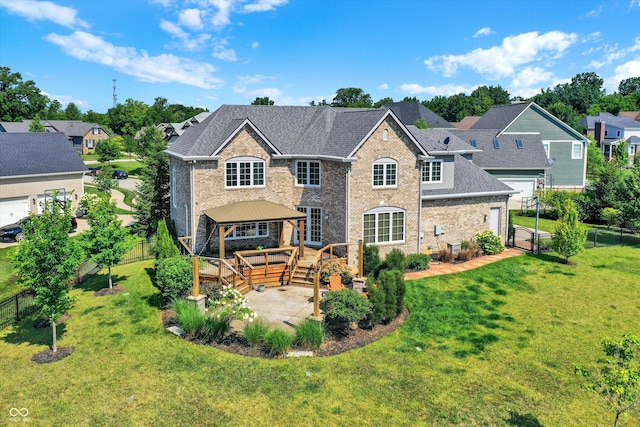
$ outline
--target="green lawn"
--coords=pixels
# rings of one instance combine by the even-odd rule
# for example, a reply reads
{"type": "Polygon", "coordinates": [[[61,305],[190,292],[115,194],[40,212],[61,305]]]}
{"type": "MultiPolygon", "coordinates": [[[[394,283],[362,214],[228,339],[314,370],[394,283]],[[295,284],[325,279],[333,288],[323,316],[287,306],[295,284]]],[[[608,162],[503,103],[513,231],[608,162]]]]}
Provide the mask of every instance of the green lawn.
{"type": "MultiPolygon", "coordinates": [[[[242,357],[184,341],[162,330],[158,294],[149,279],[152,261],[113,268],[116,283],[126,286],[126,293],[94,298],[93,291],[107,285],[104,271],[73,291],[76,301],[69,320],[59,327],[59,345],[73,347],[76,351],[68,358],[50,365],[36,365],[29,358],[50,345],[50,330],[35,330],[29,320],[0,332],[0,377],[2,381],[0,409],[7,413],[10,407],[29,408],[29,419],[39,425],[209,425],[224,426],[265,425],[353,425],[412,426],[416,425],[559,426],[612,425],[614,415],[601,407],[599,399],[580,388],[580,381],[573,373],[573,363],[593,364],[601,355],[599,340],[640,329],[637,277],[640,273],[640,247],[593,248],[572,259],[576,265],[559,264],[555,255],[523,255],[468,272],[408,282],[407,302],[412,312],[407,322],[396,332],[368,346],[334,357],[269,360],[242,357]]],[[[621,418],[621,426],[640,425],[640,410],[621,418]]]]}
{"type": "Polygon", "coordinates": [[[0,249],[0,301],[5,299],[11,297],[23,289],[18,285],[9,280],[12,274],[11,262],[9,258],[15,251],[17,247],[13,246],[4,249],[0,249]]]}
{"type": "MultiPolygon", "coordinates": [[[[121,192],[124,196],[124,203],[129,206],[131,206],[129,210],[118,207],[116,209],[116,214],[131,214],[134,209],[134,205],[133,201],[135,194],[133,191],[127,189],[121,188],[117,188],[112,190],[121,192]]],[[[101,195],[105,193],[100,191],[94,186],[85,184],[84,190],[86,194],[91,194],[101,195]]]]}

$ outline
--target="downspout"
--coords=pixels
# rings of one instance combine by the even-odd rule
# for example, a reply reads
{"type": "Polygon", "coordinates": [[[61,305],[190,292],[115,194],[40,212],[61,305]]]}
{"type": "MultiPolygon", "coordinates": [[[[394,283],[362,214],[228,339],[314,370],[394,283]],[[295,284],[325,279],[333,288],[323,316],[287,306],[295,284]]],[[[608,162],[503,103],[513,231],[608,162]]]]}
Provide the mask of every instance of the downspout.
{"type": "Polygon", "coordinates": [[[506,198],[506,224],[504,232],[504,238],[505,246],[508,242],[509,224],[509,215],[510,217],[509,210],[509,201],[512,195],[508,195],[506,198]]]}
{"type": "Polygon", "coordinates": [[[418,215],[417,250],[416,254],[420,254],[421,252],[422,218],[422,200],[421,177],[419,180],[418,203],[418,215]]]}
{"type": "Polygon", "coordinates": [[[350,243],[350,205],[351,207],[350,200],[350,184],[351,164],[347,164],[346,183],[346,214],[345,227],[346,227],[345,231],[346,243],[350,243]]]}
{"type": "Polygon", "coordinates": [[[192,251],[195,255],[196,249],[196,237],[197,231],[195,227],[196,222],[195,221],[195,195],[196,191],[195,186],[195,168],[196,160],[191,161],[190,175],[191,183],[190,206],[191,214],[190,212],[191,218],[191,222],[190,227],[191,225],[192,245],[192,251]]]}

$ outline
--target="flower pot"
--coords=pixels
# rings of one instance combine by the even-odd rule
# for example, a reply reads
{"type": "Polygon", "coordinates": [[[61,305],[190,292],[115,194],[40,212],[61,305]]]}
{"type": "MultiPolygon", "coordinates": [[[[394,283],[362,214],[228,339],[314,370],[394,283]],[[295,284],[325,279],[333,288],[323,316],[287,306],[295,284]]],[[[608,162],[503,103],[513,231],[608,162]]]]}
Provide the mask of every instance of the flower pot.
{"type": "Polygon", "coordinates": [[[265,290],[265,285],[261,284],[259,286],[258,284],[257,291],[260,292],[264,292],[265,290]]]}

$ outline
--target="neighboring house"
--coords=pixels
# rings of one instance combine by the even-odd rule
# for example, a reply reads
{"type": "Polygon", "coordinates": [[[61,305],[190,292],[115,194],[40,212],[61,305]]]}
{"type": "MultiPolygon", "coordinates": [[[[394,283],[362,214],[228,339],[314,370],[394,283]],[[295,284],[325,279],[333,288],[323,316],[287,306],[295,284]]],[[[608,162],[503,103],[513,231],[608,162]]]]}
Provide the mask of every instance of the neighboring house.
{"type": "Polygon", "coordinates": [[[586,160],[588,139],[572,128],[533,102],[526,102],[493,107],[482,116],[470,129],[500,130],[494,135],[498,138],[512,136],[518,134],[538,134],[551,164],[551,168],[547,171],[545,186],[550,188],[576,190],[583,189],[586,184],[586,160]]]}
{"type": "Polygon", "coordinates": [[[451,123],[458,129],[465,130],[472,128],[475,124],[479,120],[481,116],[468,116],[463,118],[460,122],[455,122],[451,123]]]}
{"type": "Polygon", "coordinates": [[[83,195],[83,176],[87,169],[75,150],[71,146],[64,134],[58,132],[52,133],[0,133],[0,226],[16,222],[32,213],[39,214],[42,210],[41,202],[57,192],[62,200],[71,200],[74,213],[78,205],[78,201],[83,195]]]}
{"type": "Polygon", "coordinates": [[[513,197],[513,201],[520,201],[524,198],[533,197],[536,189],[543,188],[545,181],[546,173],[550,166],[540,135],[536,133],[500,133],[499,129],[490,130],[480,129],[472,129],[468,130],[454,130],[450,132],[480,151],[473,155],[473,163],[488,172],[496,178],[518,191],[513,197]]]}
{"type": "Polygon", "coordinates": [[[417,121],[421,119],[425,121],[429,129],[437,129],[441,128],[450,129],[455,129],[455,126],[454,126],[443,118],[432,111],[419,102],[396,102],[383,105],[383,108],[390,108],[398,118],[406,125],[415,125],[417,121]]]}
{"type": "Polygon", "coordinates": [[[332,243],[348,243],[352,254],[356,254],[359,241],[379,245],[382,256],[394,247],[411,254],[446,248],[448,243],[471,239],[477,232],[492,229],[505,241],[509,198],[514,191],[469,161],[476,150],[444,129],[421,130],[403,124],[391,109],[355,109],[327,107],[240,106],[224,105],[214,112],[199,125],[191,127],[167,149],[170,160],[171,214],[178,236],[191,236],[192,249],[197,253],[217,254],[240,249],[298,244],[300,234],[307,245],[319,247],[332,243]]]}
{"type": "Polygon", "coordinates": [[[612,154],[612,147],[617,145],[622,141],[626,142],[630,161],[632,163],[640,146],[640,122],[630,116],[635,112],[629,115],[623,115],[623,112],[616,116],[607,112],[601,112],[594,116],[587,116],[578,121],[585,129],[587,136],[593,137],[598,144],[605,159],[611,160],[612,154]]]}
{"type": "Polygon", "coordinates": [[[212,112],[202,112],[197,115],[190,118],[182,122],[176,123],[160,123],[155,127],[162,132],[166,141],[170,144],[172,143],[180,136],[190,127],[200,123],[209,116],[212,112]]]}
{"type": "MultiPolygon", "coordinates": [[[[40,120],[47,132],[60,132],[66,135],[75,150],[83,154],[87,154],[92,153],[95,149],[96,144],[100,141],[108,139],[110,136],[99,124],[79,121],[75,120],[40,120]]],[[[29,132],[29,128],[31,124],[32,120],[24,120],[20,122],[0,122],[0,132],[12,133],[29,132]]]]}

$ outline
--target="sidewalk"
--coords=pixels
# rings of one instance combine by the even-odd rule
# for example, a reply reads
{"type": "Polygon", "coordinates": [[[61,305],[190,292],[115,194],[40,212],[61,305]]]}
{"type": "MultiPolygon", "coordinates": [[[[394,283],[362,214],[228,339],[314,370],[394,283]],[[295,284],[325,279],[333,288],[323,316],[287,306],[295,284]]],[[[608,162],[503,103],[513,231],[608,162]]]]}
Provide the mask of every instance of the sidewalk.
{"type": "Polygon", "coordinates": [[[494,255],[488,255],[469,261],[462,263],[456,264],[441,262],[431,262],[427,270],[408,273],[405,274],[405,280],[412,280],[441,275],[461,272],[473,269],[504,259],[520,255],[524,253],[524,251],[512,248],[507,248],[502,253],[494,255]]]}

